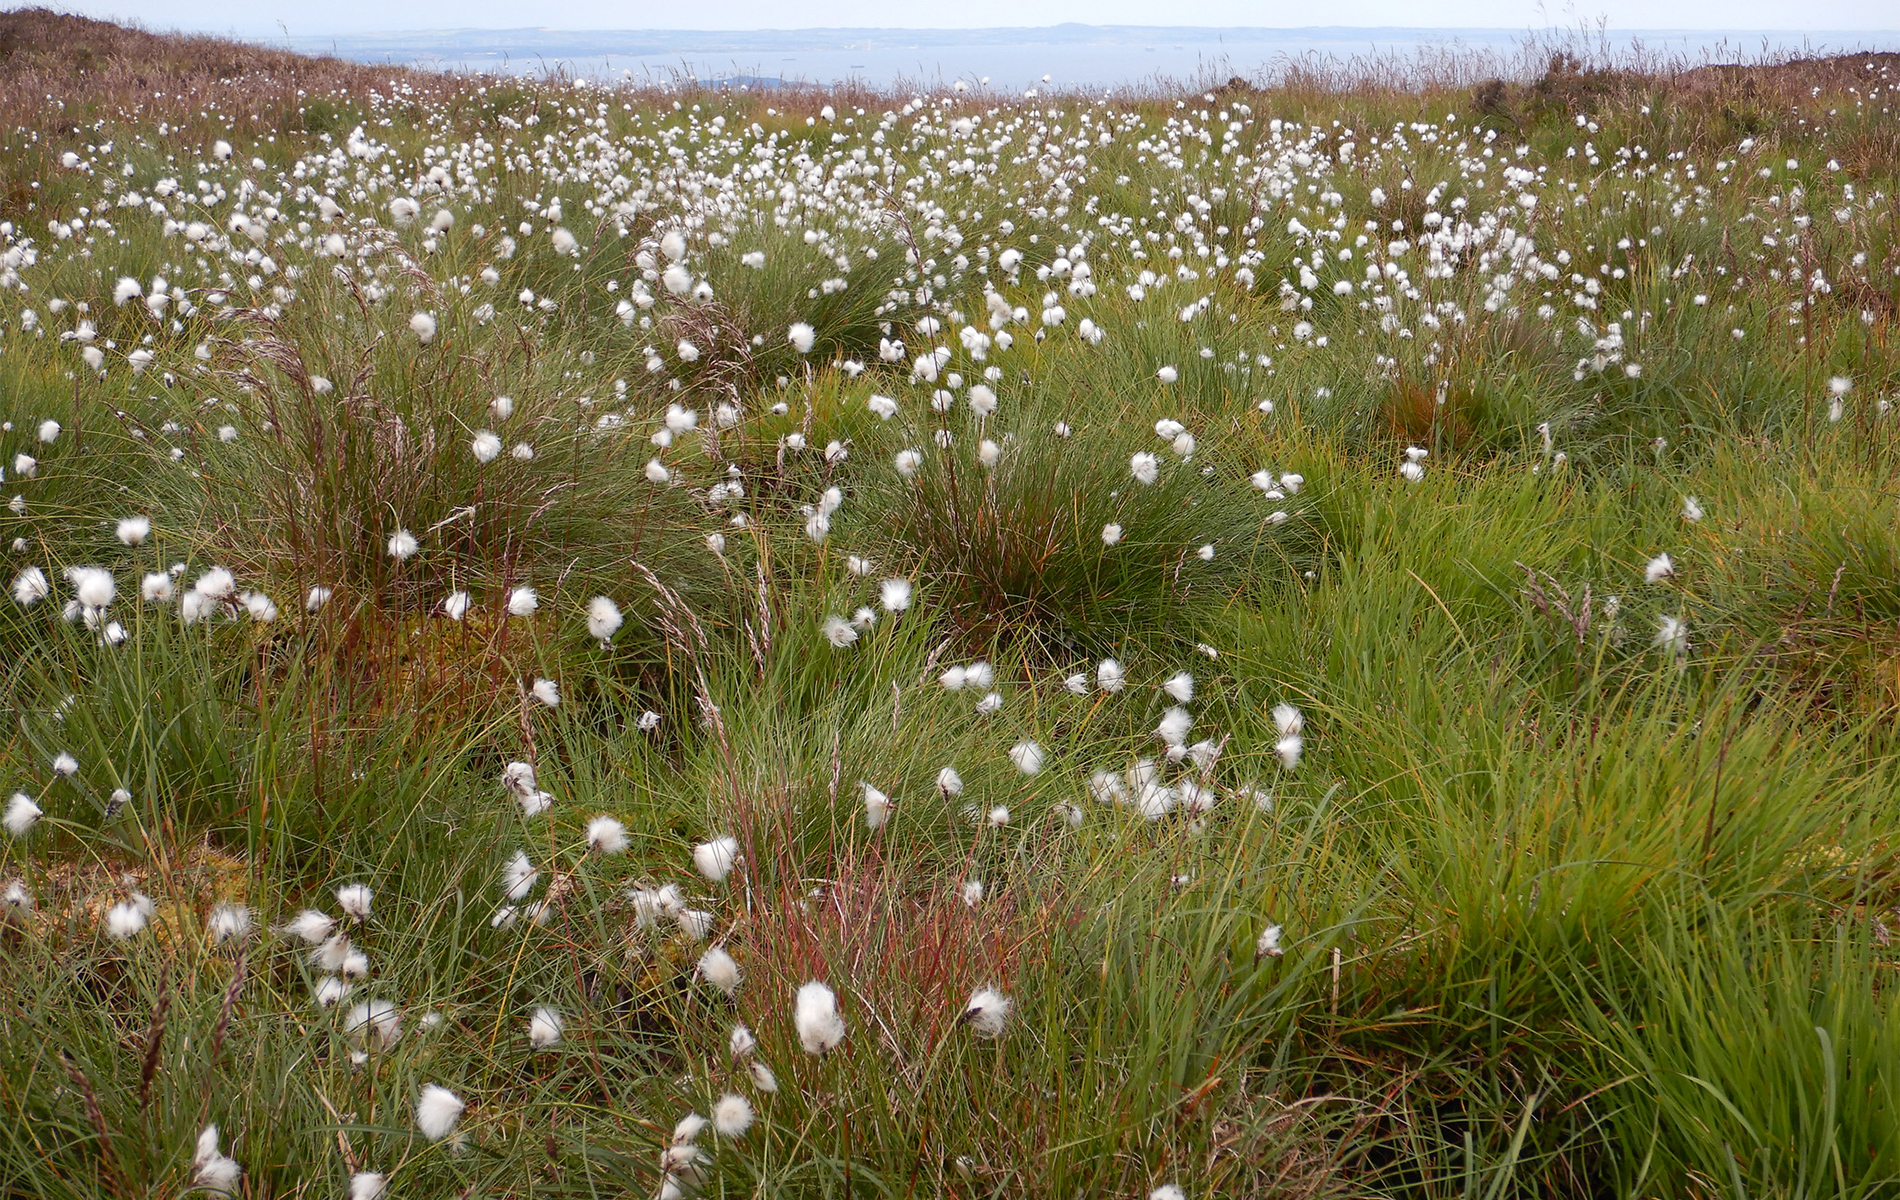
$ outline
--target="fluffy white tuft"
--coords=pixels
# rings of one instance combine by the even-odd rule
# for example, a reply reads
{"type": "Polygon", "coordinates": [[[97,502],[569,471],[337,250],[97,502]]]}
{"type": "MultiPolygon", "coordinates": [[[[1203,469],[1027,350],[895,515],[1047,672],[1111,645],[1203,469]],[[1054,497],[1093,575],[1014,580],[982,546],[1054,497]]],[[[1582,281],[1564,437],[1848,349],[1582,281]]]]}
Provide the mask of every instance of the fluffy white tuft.
{"type": "Polygon", "coordinates": [[[564,1021],[560,1012],[551,1006],[539,1006],[532,1013],[529,1023],[529,1039],[532,1046],[538,1049],[545,1049],[556,1045],[561,1039],[564,1028],[564,1021]]]}
{"type": "Polygon", "coordinates": [[[734,1093],[726,1093],[714,1106],[712,1112],[712,1123],[716,1132],[723,1138],[739,1138],[749,1130],[754,1120],[753,1108],[745,1096],[734,1093]]]}
{"type": "Polygon", "coordinates": [[[587,826],[587,840],[591,851],[604,855],[620,854],[627,848],[629,841],[625,826],[619,821],[609,816],[603,815],[592,819],[587,826]]]}
{"type": "Polygon", "coordinates": [[[416,1124],[421,1133],[431,1141],[440,1141],[450,1136],[466,1107],[465,1102],[448,1089],[432,1083],[423,1085],[416,1107],[416,1124]]]}
{"type": "Polygon", "coordinates": [[[743,979],[739,965],[727,951],[720,947],[715,946],[708,949],[701,957],[698,964],[699,975],[710,985],[728,996],[733,996],[743,979]]]}
{"type": "Polygon", "coordinates": [[[603,642],[610,640],[623,624],[623,614],[614,601],[607,596],[596,596],[589,603],[587,615],[587,626],[590,637],[603,642]]]}
{"type": "Polygon", "coordinates": [[[736,838],[728,835],[715,838],[694,848],[693,855],[694,863],[699,872],[709,880],[716,883],[723,882],[739,859],[739,844],[736,838]]]}
{"type": "Polygon", "coordinates": [[[835,992],[823,983],[812,979],[797,990],[794,1019],[801,1045],[808,1054],[819,1055],[836,1048],[846,1037],[846,1026],[838,1010],[835,992]]]}
{"type": "Polygon", "coordinates": [[[1009,997],[996,989],[987,987],[979,989],[972,994],[960,1019],[960,1023],[967,1025],[976,1037],[995,1038],[1002,1034],[1013,1005],[1009,997]]]}

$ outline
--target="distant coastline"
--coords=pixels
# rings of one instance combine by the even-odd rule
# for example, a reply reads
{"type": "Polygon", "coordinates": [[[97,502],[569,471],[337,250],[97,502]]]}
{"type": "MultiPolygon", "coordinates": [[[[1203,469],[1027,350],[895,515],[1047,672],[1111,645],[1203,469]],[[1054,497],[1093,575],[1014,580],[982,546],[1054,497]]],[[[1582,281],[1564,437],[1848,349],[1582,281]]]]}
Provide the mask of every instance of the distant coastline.
{"type": "Polygon", "coordinates": [[[1166,78],[1185,82],[1230,75],[1255,77],[1294,62],[1428,61],[1454,55],[1489,61],[1496,73],[1520,73],[1535,66],[1539,47],[1579,44],[1598,56],[1621,60],[1749,61],[1797,55],[1900,48],[1900,31],[1670,30],[1537,31],[1524,29],[1317,26],[1294,28],[1063,25],[1041,27],[962,29],[826,28],[754,31],[470,29],[251,38],[256,42],[365,62],[506,74],[560,71],[579,76],[709,80],[763,87],[788,82],[949,83],[1013,90],[1042,86],[1063,89],[1129,86],[1166,78]]]}

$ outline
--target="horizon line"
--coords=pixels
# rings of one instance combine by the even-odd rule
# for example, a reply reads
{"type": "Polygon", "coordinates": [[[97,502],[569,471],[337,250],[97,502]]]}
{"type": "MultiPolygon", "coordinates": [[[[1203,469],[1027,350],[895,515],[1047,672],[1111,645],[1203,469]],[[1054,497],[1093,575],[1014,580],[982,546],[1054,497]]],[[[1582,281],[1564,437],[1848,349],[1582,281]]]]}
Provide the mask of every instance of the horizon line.
{"type": "MultiPolygon", "coordinates": [[[[357,35],[417,33],[610,33],[677,34],[849,33],[854,32],[959,33],[1076,30],[1306,33],[1328,31],[1474,32],[1524,34],[1551,33],[1582,33],[1586,36],[1662,33],[1812,35],[1826,33],[1900,33],[1900,27],[1801,28],[1664,26],[1638,27],[1605,26],[1598,29],[1576,30],[1563,26],[1344,24],[1286,26],[1173,24],[1144,25],[1062,22],[1045,25],[917,26],[900,25],[770,26],[720,28],[686,27],[513,25],[507,26],[444,26],[367,29],[348,31],[357,35]]],[[[337,31],[317,34],[289,33],[290,37],[335,36],[337,31]]],[[[285,36],[281,28],[274,36],[285,36]]]]}

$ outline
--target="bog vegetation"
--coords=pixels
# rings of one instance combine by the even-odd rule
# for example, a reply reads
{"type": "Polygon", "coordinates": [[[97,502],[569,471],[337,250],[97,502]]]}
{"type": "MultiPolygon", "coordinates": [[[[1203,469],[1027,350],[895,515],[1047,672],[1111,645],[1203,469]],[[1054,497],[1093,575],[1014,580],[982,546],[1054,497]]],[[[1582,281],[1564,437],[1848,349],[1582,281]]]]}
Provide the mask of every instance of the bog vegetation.
{"type": "Polygon", "coordinates": [[[1900,1002],[1893,991],[1900,680],[1898,64],[1874,55],[1748,71],[1615,71],[1561,58],[1533,85],[1318,81],[1125,95],[714,91],[414,76],[17,12],[0,18],[1,603],[0,1192],[19,1197],[870,1196],[1890,1197],[1900,1185],[1900,1002]]]}

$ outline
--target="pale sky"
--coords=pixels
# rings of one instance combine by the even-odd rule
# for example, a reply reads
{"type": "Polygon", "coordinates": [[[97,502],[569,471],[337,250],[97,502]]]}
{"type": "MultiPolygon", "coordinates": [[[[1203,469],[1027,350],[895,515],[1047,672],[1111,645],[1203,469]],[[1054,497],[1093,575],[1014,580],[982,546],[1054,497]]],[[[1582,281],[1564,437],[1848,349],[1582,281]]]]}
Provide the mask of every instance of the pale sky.
{"type": "Polygon", "coordinates": [[[1588,0],[1575,4],[1512,0],[1447,0],[1427,5],[1414,0],[1334,0],[1322,6],[1279,0],[1073,0],[958,0],[954,3],[892,5],[886,0],[820,0],[798,5],[779,0],[701,0],[688,4],[616,0],[242,0],[82,0],[52,5],[65,11],[137,23],[155,31],[179,30],[221,34],[310,36],[391,31],[540,27],[568,30],[621,29],[963,28],[1037,26],[1061,23],[1289,28],[1317,26],[1487,27],[1518,30],[1576,26],[1606,16],[1612,29],[1781,30],[1892,30],[1900,26],[1900,7],[1892,0],[1651,0],[1588,0]]]}

